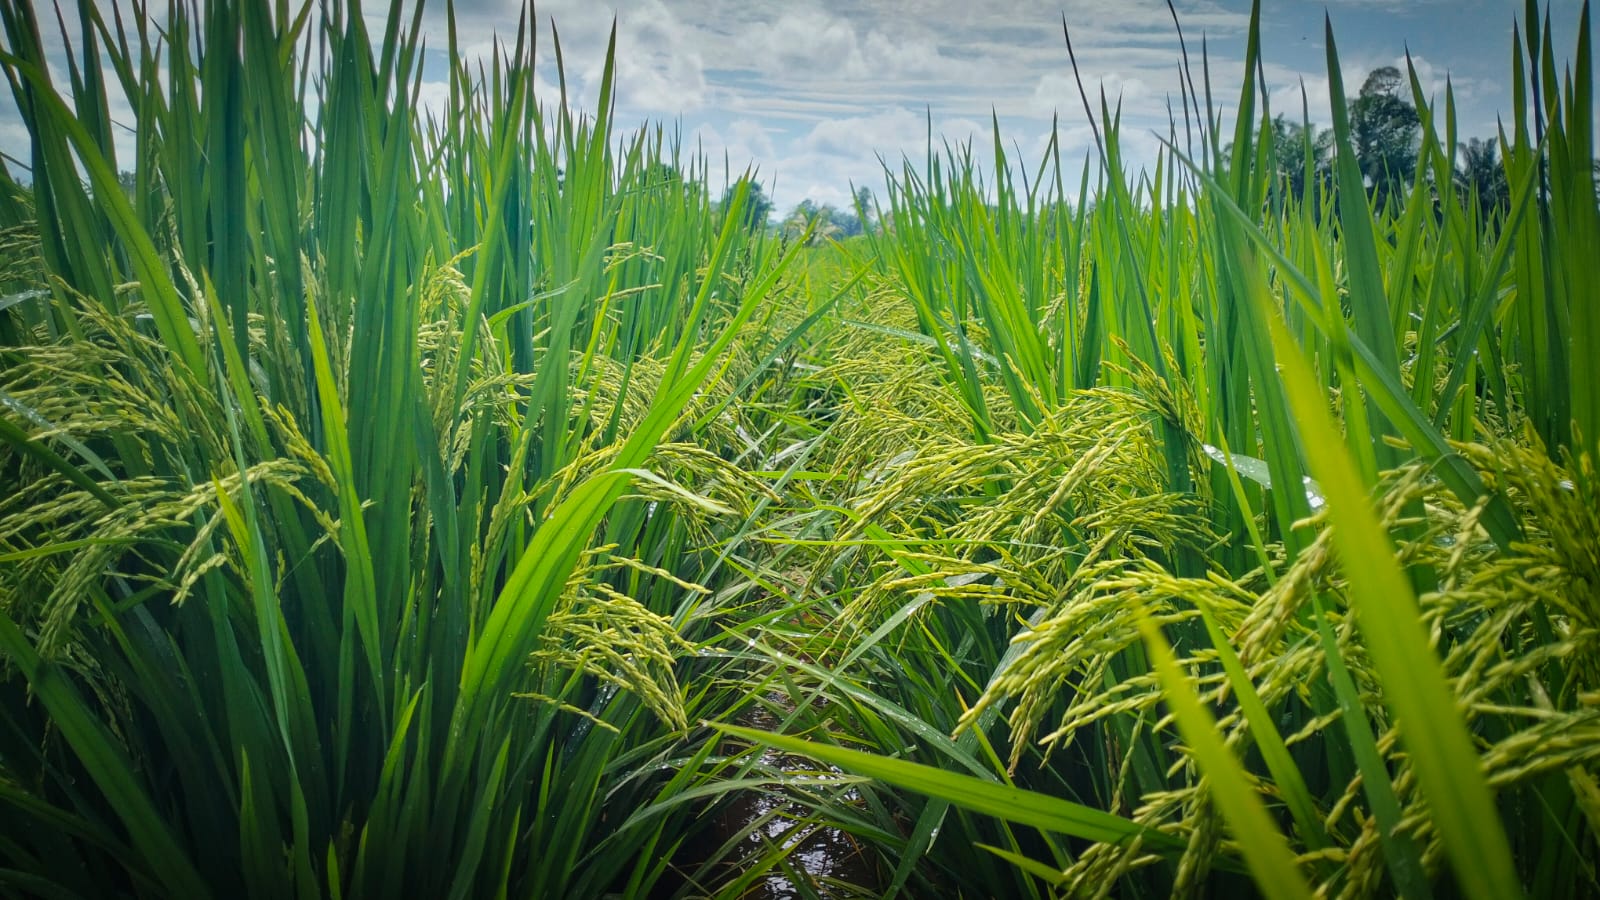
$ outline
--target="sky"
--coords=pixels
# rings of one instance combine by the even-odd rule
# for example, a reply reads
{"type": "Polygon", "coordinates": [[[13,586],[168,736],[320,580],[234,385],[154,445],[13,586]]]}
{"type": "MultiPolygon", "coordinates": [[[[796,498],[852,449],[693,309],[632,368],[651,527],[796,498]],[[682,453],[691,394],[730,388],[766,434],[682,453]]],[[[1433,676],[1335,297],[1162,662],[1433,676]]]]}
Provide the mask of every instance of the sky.
{"type": "MultiPolygon", "coordinates": [[[[1179,37],[1165,0],[895,0],[861,3],[827,0],[625,0],[612,4],[573,0],[540,0],[540,94],[553,103],[556,76],[551,24],[559,32],[574,106],[593,110],[613,18],[617,28],[618,123],[626,128],[661,122],[714,161],[719,180],[726,157],[736,175],[752,164],[780,214],[804,199],[848,207],[852,184],[882,190],[884,164],[925,155],[929,130],[956,143],[972,138],[980,151],[991,145],[991,116],[998,118],[1002,139],[1031,169],[1047,145],[1053,116],[1073,172],[1093,143],[1061,31],[1064,16],[1086,87],[1122,102],[1124,151],[1132,165],[1149,164],[1179,102],[1179,37]]],[[[1302,84],[1313,121],[1329,121],[1324,14],[1332,19],[1347,94],[1354,94],[1372,67],[1403,64],[1408,47],[1424,88],[1442,98],[1447,74],[1455,91],[1462,137],[1493,135],[1497,114],[1510,109],[1510,32],[1523,0],[1263,0],[1263,60],[1272,108],[1299,119],[1302,84]]],[[[1178,16],[1198,80],[1203,40],[1216,99],[1228,108],[1237,102],[1249,13],[1247,0],[1176,0],[1178,16]]],[[[455,0],[460,47],[469,58],[489,52],[496,34],[513,39],[522,4],[514,0],[455,0]]],[[[437,0],[424,13],[430,40],[421,96],[425,105],[441,104],[446,94],[444,2],[437,0]]],[[[1557,53],[1568,56],[1576,42],[1579,0],[1549,2],[1557,53]]],[[[0,99],[0,151],[25,157],[27,142],[13,105],[0,99]]],[[[368,0],[368,13],[376,18],[387,5],[368,0]]]]}

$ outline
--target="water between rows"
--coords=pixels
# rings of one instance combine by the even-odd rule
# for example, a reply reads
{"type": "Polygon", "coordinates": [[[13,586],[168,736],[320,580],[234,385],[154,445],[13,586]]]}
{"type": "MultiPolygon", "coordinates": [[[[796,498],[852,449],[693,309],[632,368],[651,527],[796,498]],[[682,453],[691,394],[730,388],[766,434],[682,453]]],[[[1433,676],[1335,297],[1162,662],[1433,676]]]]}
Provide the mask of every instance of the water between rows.
{"type": "MultiPolygon", "coordinates": [[[[863,845],[838,828],[799,825],[805,814],[804,806],[776,791],[743,790],[719,805],[715,818],[703,836],[689,849],[688,869],[698,865],[730,841],[737,841],[737,847],[722,863],[735,871],[748,868],[773,846],[789,847],[788,862],[796,875],[806,880],[804,891],[776,866],[753,882],[738,896],[741,900],[798,900],[807,896],[842,897],[874,896],[878,885],[877,870],[863,845]]],[[[817,762],[767,748],[760,753],[759,768],[768,771],[817,772],[817,762]]],[[[779,730],[780,724],[767,710],[755,705],[737,719],[740,725],[762,730],[779,730]]]]}

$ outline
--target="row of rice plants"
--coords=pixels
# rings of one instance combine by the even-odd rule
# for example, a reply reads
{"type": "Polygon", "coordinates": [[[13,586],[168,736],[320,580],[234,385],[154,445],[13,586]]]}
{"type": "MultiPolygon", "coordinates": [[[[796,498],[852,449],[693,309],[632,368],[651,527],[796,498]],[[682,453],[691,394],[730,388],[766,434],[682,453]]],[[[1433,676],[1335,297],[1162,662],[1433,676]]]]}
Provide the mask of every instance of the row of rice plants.
{"type": "Polygon", "coordinates": [[[482,71],[452,65],[448,108],[433,116],[417,106],[424,45],[419,5],[393,4],[378,36],[354,3],[79,4],[66,85],[53,84],[36,9],[6,0],[2,64],[32,140],[27,172],[2,177],[5,299],[0,306],[0,708],[0,839],[5,890],[44,896],[595,896],[709,889],[714,872],[670,868],[724,760],[700,722],[742,702],[739,677],[722,656],[696,654],[724,638],[700,581],[749,496],[739,471],[703,449],[733,442],[725,370],[763,346],[734,347],[756,328],[787,261],[741,224],[742,188],[720,212],[706,194],[704,161],[684,158],[660,130],[621,136],[612,125],[610,55],[597,109],[586,116],[535,98],[532,12],[482,71]],[[107,95],[120,87],[135,115],[114,123],[107,95]],[[132,128],[134,159],[118,159],[116,128],[132,128]]]}
{"type": "Polygon", "coordinates": [[[998,133],[988,175],[964,146],[890,173],[886,222],[861,253],[871,295],[818,330],[801,390],[830,407],[808,425],[814,472],[762,528],[782,566],[810,565],[787,596],[823,626],[770,641],[792,677],[790,737],[729,730],[906,790],[871,789],[832,813],[840,827],[879,847],[890,891],[1026,896],[1232,891],[1252,880],[1264,894],[1569,896],[1596,892],[1594,643],[1597,528],[1589,384],[1595,384],[1592,281],[1579,273],[1597,245],[1588,10],[1582,13],[1572,73],[1557,78],[1549,23],[1531,3],[1513,49],[1515,110],[1502,143],[1512,202],[1488,222],[1453,185],[1454,103],[1412,90],[1425,125],[1419,172],[1407,195],[1380,207],[1360,188],[1332,26],[1326,37],[1336,152],[1335,180],[1320,183],[1305,148],[1276,146],[1253,26],[1234,129],[1227,136],[1203,76],[1154,171],[1133,179],[1120,167],[1116,110],[1088,103],[1104,166],[1074,179],[1093,206],[1073,208],[1053,149],[1019,189],[998,133]],[[1307,196],[1295,197],[1276,181],[1276,156],[1306,154],[1307,196]]]}

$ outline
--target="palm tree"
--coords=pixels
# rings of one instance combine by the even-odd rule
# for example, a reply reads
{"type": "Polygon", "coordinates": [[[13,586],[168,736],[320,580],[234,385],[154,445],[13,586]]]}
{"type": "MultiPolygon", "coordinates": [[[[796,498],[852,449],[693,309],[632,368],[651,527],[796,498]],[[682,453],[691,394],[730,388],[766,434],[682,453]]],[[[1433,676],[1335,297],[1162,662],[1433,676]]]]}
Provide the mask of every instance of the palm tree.
{"type": "Polygon", "coordinates": [[[1454,176],[1455,187],[1465,199],[1476,195],[1479,212],[1486,218],[1497,209],[1503,209],[1509,202],[1509,188],[1504,169],[1499,160],[1497,144],[1493,139],[1472,138],[1459,145],[1454,176]]]}
{"type": "Polygon", "coordinates": [[[829,239],[837,239],[850,236],[849,224],[854,221],[854,216],[849,216],[849,223],[839,210],[829,205],[822,205],[808,198],[798,203],[779,227],[785,239],[796,239],[806,232],[806,228],[813,228],[808,242],[814,245],[829,239]]]}

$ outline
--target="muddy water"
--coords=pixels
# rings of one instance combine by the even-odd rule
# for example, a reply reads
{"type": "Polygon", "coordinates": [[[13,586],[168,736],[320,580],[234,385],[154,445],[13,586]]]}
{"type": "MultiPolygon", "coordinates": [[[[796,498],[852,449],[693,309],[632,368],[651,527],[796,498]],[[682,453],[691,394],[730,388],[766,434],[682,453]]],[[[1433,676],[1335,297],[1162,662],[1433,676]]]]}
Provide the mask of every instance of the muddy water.
{"type": "MultiPolygon", "coordinates": [[[[771,870],[738,895],[739,900],[796,900],[809,896],[837,898],[878,896],[877,870],[864,845],[837,828],[795,826],[806,813],[805,807],[776,794],[747,790],[735,796],[730,805],[725,805],[712,826],[706,844],[710,852],[742,834],[734,858],[726,862],[735,871],[750,866],[773,844],[791,848],[787,858],[791,868],[805,881],[804,892],[783,871],[771,870]]],[[[761,754],[761,767],[769,771],[817,772],[817,762],[767,749],[761,754]]],[[[781,724],[764,710],[755,709],[741,716],[738,724],[762,730],[779,730],[781,724]]]]}

